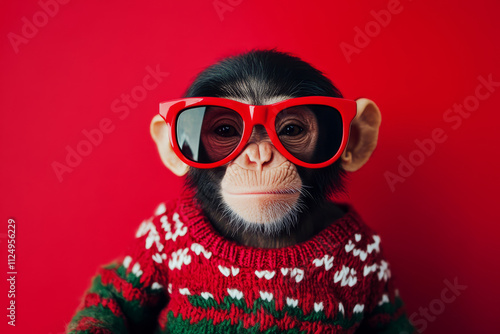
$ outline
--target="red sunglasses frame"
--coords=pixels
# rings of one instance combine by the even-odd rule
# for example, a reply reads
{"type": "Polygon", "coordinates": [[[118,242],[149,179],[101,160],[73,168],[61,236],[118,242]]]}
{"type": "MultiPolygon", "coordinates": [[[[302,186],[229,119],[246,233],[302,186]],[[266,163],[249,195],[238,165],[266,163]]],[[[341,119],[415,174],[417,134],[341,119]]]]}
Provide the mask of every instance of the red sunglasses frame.
{"type": "Polygon", "coordinates": [[[197,168],[213,168],[224,165],[234,159],[242,152],[251,136],[254,126],[258,124],[264,126],[271,141],[277,150],[291,162],[304,167],[311,168],[320,168],[328,166],[338,159],[346,147],[349,136],[350,125],[356,114],[356,101],[347,99],[322,96],[309,96],[294,98],[268,105],[251,105],[225,98],[207,97],[196,97],[184,98],[167,101],[160,103],[160,109],[159,113],[165,121],[167,125],[167,130],[170,135],[170,143],[175,153],[182,161],[190,166],[197,168]],[[339,111],[343,124],[343,132],[341,144],[335,155],[327,161],[320,163],[309,163],[299,160],[286,150],[279,139],[275,129],[275,120],[278,113],[284,109],[295,106],[316,104],[329,106],[334,108],[339,111]],[[187,108],[197,107],[198,106],[217,106],[231,109],[236,112],[242,117],[243,123],[243,132],[240,142],[234,150],[225,158],[219,161],[211,163],[201,163],[190,160],[183,155],[178,145],[176,138],[176,120],[180,112],[187,108]]]}

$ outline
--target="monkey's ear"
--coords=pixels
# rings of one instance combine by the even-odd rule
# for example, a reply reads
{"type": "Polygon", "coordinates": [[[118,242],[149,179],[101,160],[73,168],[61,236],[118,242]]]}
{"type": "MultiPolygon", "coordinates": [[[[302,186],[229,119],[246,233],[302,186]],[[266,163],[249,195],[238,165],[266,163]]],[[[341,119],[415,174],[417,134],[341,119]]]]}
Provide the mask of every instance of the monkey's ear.
{"type": "Polygon", "coordinates": [[[177,176],[182,176],[186,174],[190,166],[187,165],[178,158],[170,144],[170,137],[168,132],[166,123],[160,115],[155,115],[152,120],[150,127],[150,131],[151,135],[157,146],[159,153],[161,159],[165,166],[177,176]]]}
{"type": "Polygon", "coordinates": [[[381,114],[379,109],[373,101],[365,98],[356,99],[357,107],[357,114],[352,123],[348,143],[341,157],[344,170],[351,172],[356,171],[360,168],[367,162],[374,150],[377,144],[379,128],[381,123],[381,114]]]}

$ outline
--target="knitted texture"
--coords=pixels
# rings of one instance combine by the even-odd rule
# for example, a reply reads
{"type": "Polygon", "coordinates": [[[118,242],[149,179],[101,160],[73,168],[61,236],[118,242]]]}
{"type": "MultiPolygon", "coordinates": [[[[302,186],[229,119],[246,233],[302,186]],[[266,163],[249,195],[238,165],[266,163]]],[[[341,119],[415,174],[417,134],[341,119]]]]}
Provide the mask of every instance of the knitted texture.
{"type": "Polygon", "coordinates": [[[388,262],[383,257],[379,236],[366,226],[352,207],[344,204],[348,212],[311,239],[293,246],[276,249],[246,247],[225,239],[216,232],[192,199],[192,192],[186,191],[178,200],[161,204],[153,217],[141,223],[137,231],[135,240],[124,257],[100,269],[67,328],[67,333],[291,333],[414,333],[414,329],[408,320],[402,300],[394,286],[388,262]]]}

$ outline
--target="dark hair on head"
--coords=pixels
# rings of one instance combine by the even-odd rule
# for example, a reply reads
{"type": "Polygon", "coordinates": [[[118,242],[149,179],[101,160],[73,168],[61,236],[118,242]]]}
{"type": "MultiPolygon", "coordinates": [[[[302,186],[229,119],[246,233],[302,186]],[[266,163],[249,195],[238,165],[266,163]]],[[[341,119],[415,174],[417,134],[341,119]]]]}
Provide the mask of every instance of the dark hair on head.
{"type": "Polygon", "coordinates": [[[186,92],[185,97],[205,96],[210,97],[233,97],[249,99],[254,104],[262,104],[263,99],[278,96],[300,97],[305,96],[321,96],[342,97],[341,93],[323,73],[298,57],[273,49],[268,50],[253,50],[247,53],[226,58],[209,67],[199,74],[191,86],[186,92]]]}

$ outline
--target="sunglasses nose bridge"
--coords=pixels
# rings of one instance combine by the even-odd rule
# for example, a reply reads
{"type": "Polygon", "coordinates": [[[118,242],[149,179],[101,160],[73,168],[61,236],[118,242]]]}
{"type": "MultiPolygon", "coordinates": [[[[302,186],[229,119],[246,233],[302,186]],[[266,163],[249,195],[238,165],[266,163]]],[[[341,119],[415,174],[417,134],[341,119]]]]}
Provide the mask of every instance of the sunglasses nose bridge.
{"type": "Polygon", "coordinates": [[[273,128],[268,128],[269,119],[268,121],[269,113],[270,108],[266,105],[249,105],[249,111],[252,127],[251,134],[247,142],[254,142],[269,141],[272,145],[276,147],[274,141],[270,138],[272,138],[272,134],[273,128]]]}
{"type": "Polygon", "coordinates": [[[251,119],[254,126],[255,125],[259,124],[261,125],[265,125],[267,118],[268,109],[267,106],[263,105],[253,106],[249,106],[249,110],[251,119]]]}

